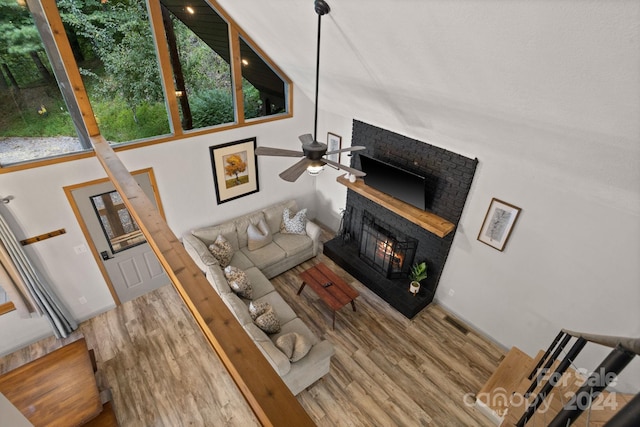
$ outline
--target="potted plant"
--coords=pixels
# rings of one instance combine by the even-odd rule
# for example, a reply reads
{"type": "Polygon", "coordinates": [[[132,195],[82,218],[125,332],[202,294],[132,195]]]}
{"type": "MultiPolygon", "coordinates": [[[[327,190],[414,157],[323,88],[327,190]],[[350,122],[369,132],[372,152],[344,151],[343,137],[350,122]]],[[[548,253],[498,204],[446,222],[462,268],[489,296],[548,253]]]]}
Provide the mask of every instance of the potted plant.
{"type": "Polygon", "coordinates": [[[427,278],[427,269],[426,262],[422,262],[420,263],[415,263],[411,268],[409,273],[409,277],[411,281],[410,285],[409,290],[414,296],[419,292],[420,288],[420,282],[427,278]]]}

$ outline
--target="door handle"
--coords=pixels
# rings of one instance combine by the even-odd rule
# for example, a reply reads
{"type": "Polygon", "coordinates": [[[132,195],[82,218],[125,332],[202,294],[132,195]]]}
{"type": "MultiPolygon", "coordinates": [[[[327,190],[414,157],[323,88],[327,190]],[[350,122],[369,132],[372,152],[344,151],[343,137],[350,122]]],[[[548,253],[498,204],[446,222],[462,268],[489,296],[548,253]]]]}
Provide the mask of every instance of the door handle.
{"type": "Polygon", "coordinates": [[[109,254],[108,251],[104,251],[100,253],[100,254],[103,260],[108,260],[112,258],[109,254]]]}

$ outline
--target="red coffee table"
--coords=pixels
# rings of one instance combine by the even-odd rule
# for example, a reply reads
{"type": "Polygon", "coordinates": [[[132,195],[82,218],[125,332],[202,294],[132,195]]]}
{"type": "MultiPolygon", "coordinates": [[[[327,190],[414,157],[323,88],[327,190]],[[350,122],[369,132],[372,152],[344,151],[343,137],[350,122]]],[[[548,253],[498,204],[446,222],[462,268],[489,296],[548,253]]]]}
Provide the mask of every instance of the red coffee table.
{"type": "Polygon", "coordinates": [[[309,285],[320,298],[330,307],[333,312],[333,321],[332,328],[335,329],[335,312],[350,302],[354,312],[356,311],[355,302],[355,298],[359,296],[359,292],[354,289],[332,271],[324,263],[319,263],[299,274],[303,281],[296,295],[300,295],[305,286],[309,285]]]}

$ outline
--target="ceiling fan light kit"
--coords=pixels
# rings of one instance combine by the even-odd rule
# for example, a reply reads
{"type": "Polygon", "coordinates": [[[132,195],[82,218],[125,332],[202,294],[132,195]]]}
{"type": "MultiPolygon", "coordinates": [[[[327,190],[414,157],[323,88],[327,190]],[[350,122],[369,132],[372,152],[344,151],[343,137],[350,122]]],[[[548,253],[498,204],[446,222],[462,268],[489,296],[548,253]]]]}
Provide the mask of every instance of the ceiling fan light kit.
{"type": "Polygon", "coordinates": [[[338,169],[342,169],[355,178],[359,176],[365,176],[364,172],[355,169],[330,160],[325,157],[328,154],[333,154],[341,152],[348,152],[366,149],[365,147],[359,146],[348,147],[343,149],[327,152],[327,144],[317,141],[318,107],[318,98],[321,28],[321,18],[330,11],[329,5],[323,0],[314,0],[314,8],[318,18],[315,94],[314,129],[314,134],[304,134],[299,137],[302,144],[302,151],[298,151],[268,147],[258,147],[255,152],[257,155],[272,156],[297,157],[304,157],[293,165],[279,174],[282,179],[291,182],[296,181],[306,170],[309,175],[315,177],[323,170],[325,165],[327,164],[338,169]]]}

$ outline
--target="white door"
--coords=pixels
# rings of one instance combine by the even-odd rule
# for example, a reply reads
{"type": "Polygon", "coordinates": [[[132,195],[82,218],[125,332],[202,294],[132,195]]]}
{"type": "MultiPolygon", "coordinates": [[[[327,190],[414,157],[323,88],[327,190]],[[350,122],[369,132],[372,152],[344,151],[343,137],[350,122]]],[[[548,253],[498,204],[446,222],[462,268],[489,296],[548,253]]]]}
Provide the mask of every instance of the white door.
{"type": "MultiPolygon", "coordinates": [[[[86,229],[103,265],[113,288],[121,303],[128,301],[169,283],[169,279],[136,223],[123,203],[110,180],[73,189],[71,193],[86,229]]],[[[152,202],[157,203],[150,177],[148,173],[134,174],[135,179],[152,202]]]]}

